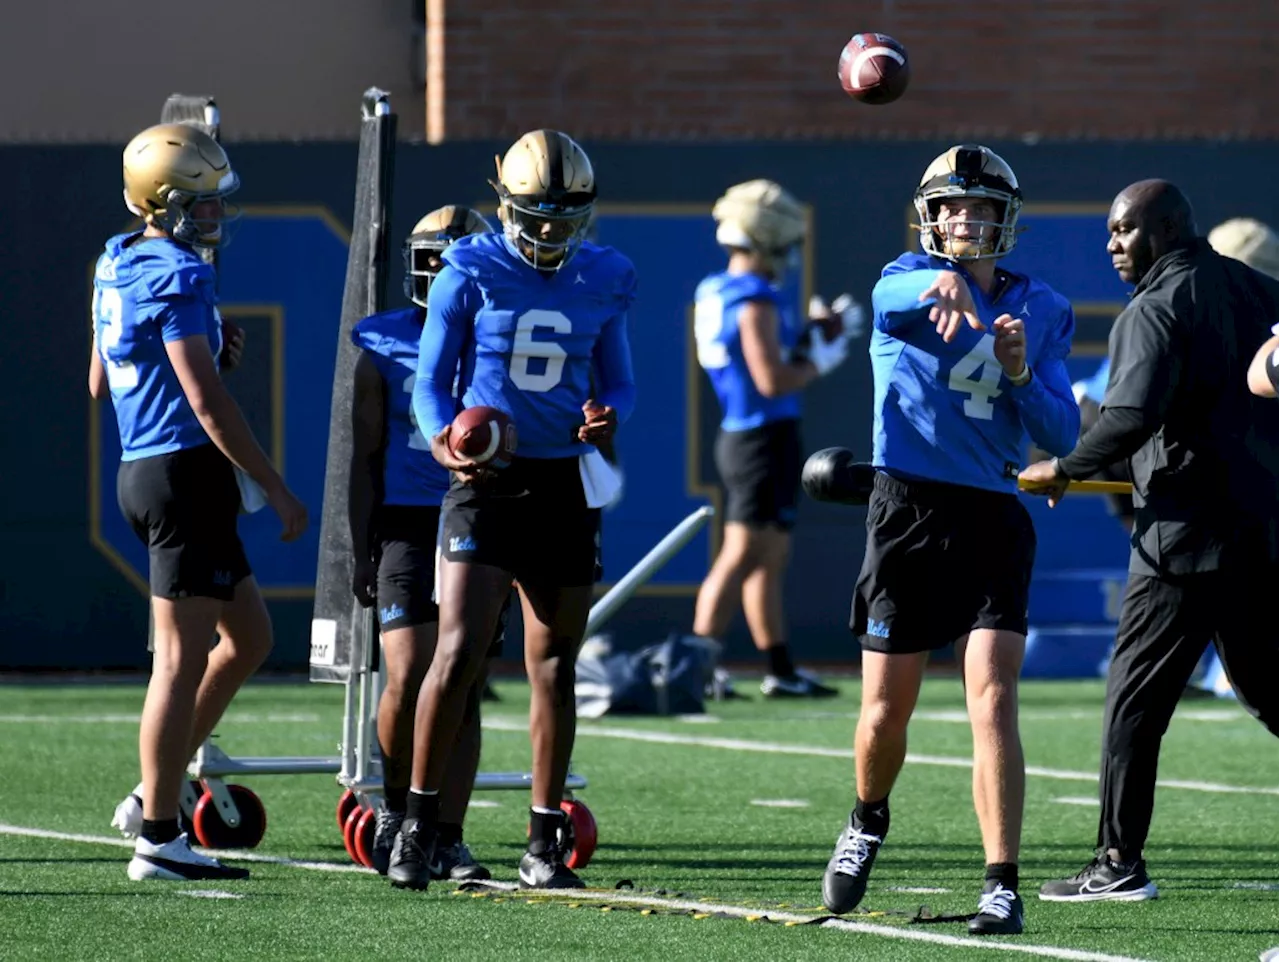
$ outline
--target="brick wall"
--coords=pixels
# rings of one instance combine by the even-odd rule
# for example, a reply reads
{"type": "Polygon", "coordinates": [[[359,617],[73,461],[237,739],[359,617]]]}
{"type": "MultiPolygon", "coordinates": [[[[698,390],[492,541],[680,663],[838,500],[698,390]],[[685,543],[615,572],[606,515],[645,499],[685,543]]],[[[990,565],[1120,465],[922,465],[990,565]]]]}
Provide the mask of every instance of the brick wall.
{"type": "Polygon", "coordinates": [[[431,140],[511,137],[539,125],[557,126],[589,139],[880,138],[1273,138],[1277,136],[1277,6],[1260,0],[992,0],[972,5],[936,0],[884,0],[854,4],[841,0],[597,0],[426,0],[437,57],[426,99],[436,107],[427,132],[431,140]],[[835,77],[838,54],[854,31],[889,32],[907,47],[912,65],[912,88],[894,105],[869,107],[846,98],[835,77]]]}

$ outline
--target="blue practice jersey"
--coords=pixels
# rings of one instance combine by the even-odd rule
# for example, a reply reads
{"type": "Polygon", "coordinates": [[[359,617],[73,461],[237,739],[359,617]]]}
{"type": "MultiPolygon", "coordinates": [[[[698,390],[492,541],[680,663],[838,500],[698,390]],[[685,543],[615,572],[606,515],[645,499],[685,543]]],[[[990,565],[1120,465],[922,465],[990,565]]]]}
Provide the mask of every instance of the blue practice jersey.
{"type": "Polygon", "coordinates": [[[375,314],[362,320],[352,329],[352,339],[357,346],[368,352],[386,384],[385,405],[386,434],[382,503],[389,505],[440,506],[450,483],[449,472],[432,457],[429,434],[419,429],[412,403],[423,318],[423,310],[417,306],[375,314]]]}
{"type": "Polygon", "coordinates": [[[614,407],[620,424],[628,418],[635,404],[635,387],[626,328],[627,311],[635,296],[636,280],[632,262],[613,249],[585,242],[569,264],[554,273],[536,271],[517,256],[502,233],[464,236],[443,251],[444,266],[429,289],[427,318],[421,338],[414,406],[420,427],[430,435],[444,429],[456,414],[451,389],[459,360],[469,350],[475,355],[461,407],[491,406],[509,413],[517,427],[519,456],[538,458],[576,457],[591,449],[575,437],[585,419],[582,408],[593,392],[597,403],[614,407]]]}
{"type": "Polygon", "coordinates": [[[874,328],[870,339],[875,401],[873,464],[889,473],[1003,492],[1017,492],[1016,474],[1023,464],[1026,435],[1041,448],[1058,457],[1069,453],[1077,442],[1080,416],[1065,363],[1074,330],[1074,315],[1069,303],[1045,284],[1001,269],[994,302],[988,299],[963,269],[940,259],[907,252],[885,267],[873,291],[874,328]],[[951,344],[944,342],[927,316],[935,301],[918,299],[942,270],[958,270],[969,283],[985,332],[963,325],[951,344]],[[995,357],[992,322],[1003,313],[1025,321],[1028,362],[1033,375],[1029,383],[1014,388],[995,357]]]}
{"type": "Polygon", "coordinates": [[[126,247],[140,232],[111,237],[95,268],[93,301],[94,343],[104,366],[118,426],[124,462],[212,443],[188,402],[167,355],[164,343],[198,335],[207,335],[216,364],[222,348],[221,322],[216,306],[215,275],[213,267],[202,261],[192,248],[167,239],[140,239],[126,247]]]}
{"type": "Polygon", "coordinates": [[[760,393],[753,382],[743,354],[737,319],[742,307],[748,301],[764,301],[774,306],[779,319],[778,338],[784,360],[788,359],[805,328],[792,301],[782,295],[778,287],[759,275],[720,272],[709,276],[700,283],[695,294],[695,336],[699,363],[708,374],[720,404],[722,413],[721,429],[730,432],[746,430],[783,419],[798,419],[801,413],[801,391],[769,399],[760,393]]]}

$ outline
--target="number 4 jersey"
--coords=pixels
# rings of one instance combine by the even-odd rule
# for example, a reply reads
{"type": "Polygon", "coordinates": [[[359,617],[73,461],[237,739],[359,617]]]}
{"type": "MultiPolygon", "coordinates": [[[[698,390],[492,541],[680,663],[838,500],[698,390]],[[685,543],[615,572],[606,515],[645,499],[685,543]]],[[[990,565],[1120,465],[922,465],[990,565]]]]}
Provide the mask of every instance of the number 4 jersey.
{"type": "Polygon", "coordinates": [[[985,296],[963,269],[940,259],[907,252],[886,266],[873,292],[874,327],[870,343],[875,392],[873,464],[892,474],[997,491],[1017,492],[1016,475],[1023,463],[1026,436],[1049,453],[1062,457],[1076,445],[1080,417],[1065,364],[1074,330],[1074,316],[1068,301],[1049,287],[1030,278],[999,269],[992,299],[985,296]],[[927,315],[935,300],[919,300],[942,270],[956,270],[967,280],[985,331],[976,331],[964,324],[952,342],[946,344],[927,315]],[[992,323],[1003,313],[1024,321],[1031,381],[1015,388],[996,359],[992,323]]]}
{"type": "Polygon", "coordinates": [[[518,456],[538,458],[576,457],[591,450],[575,436],[585,420],[582,408],[589,397],[614,408],[621,424],[634,408],[635,390],[625,315],[635,297],[636,279],[631,261],[613,249],[585,242],[572,260],[555,273],[536,271],[515,255],[503,234],[469,235],[450,245],[443,253],[445,264],[430,288],[427,320],[422,333],[414,407],[422,430],[430,436],[451,423],[455,408],[451,390],[459,359],[473,353],[473,367],[462,400],[462,407],[491,406],[508,412],[518,431],[518,456]]]}
{"type": "Polygon", "coordinates": [[[361,320],[352,330],[352,339],[356,345],[370,354],[375,366],[385,383],[385,443],[383,461],[383,505],[439,506],[450,483],[449,473],[433,457],[430,447],[430,437],[420,430],[412,406],[420,337],[423,326],[423,310],[415,306],[372,315],[361,320]]]}
{"type": "Polygon", "coordinates": [[[216,363],[222,347],[221,321],[217,312],[214,269],[200,259],[193,249],[166,238],[141,239],[138,232],[111,237],[95,268],[93,301],[94,347],[102,359],[118,424],[123,461],[130,461],[211,443],[188,401],[168,359],[165,343],[193,336],[207,336],[216,363]]]}

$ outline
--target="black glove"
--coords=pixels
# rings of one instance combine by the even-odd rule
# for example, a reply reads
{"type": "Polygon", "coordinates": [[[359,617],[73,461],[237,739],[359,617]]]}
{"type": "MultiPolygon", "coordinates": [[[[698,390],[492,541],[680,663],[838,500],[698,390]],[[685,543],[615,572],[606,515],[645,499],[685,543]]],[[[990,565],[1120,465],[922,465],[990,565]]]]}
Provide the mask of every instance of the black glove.
{"type": "Polygon", "coordinates": [[[875,472],[870,464],[856,462],[853,453],[846,448],[830,447],[816,452],[807,459],[802,472],[802,487],[807,495],[817,501],[839,503],[851,505],[867,505],[871,491],[875,472]]]}

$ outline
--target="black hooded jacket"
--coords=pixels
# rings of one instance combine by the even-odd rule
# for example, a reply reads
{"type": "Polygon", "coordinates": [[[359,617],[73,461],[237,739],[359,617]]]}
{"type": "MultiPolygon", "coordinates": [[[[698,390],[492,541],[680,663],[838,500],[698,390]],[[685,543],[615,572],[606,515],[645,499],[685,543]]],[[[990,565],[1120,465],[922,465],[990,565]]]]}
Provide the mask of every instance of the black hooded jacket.
{"type": "Polygon", "coordinates": [[[1277,496],[1277,439],[1280,414],[1274,400],[1252,396],[1247,386],[1248,365],[1278,319],[1277,282],[1237,260],[1217,254],[1203,238],[1160,257],[1136,286],[1126,309],[1116,319],[1109,338],[1111,371],[1098,422],[1069,456],[1059,460],[1060,469],[1071,479],[1086,479],[1105,466],[1127,459],[1134,484],[1135,519],[1130,572],[1159,576],[1217,570],[1237,558],[1276,560],[1277,496]]]}

